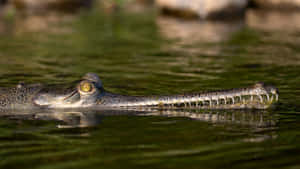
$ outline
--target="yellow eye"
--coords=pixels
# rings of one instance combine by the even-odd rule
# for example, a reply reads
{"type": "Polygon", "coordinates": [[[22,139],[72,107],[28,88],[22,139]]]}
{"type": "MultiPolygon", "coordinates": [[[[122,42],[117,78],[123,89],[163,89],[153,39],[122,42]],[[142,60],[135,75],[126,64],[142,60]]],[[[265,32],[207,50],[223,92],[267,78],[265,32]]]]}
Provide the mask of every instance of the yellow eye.
{"type": "Polygon", "coordinates": [[[93,88],[91,83],[87,82],[83,82],[82,84],[81,82],[80,89],[81,91],[86,92],[91,92],[93,88]]]}

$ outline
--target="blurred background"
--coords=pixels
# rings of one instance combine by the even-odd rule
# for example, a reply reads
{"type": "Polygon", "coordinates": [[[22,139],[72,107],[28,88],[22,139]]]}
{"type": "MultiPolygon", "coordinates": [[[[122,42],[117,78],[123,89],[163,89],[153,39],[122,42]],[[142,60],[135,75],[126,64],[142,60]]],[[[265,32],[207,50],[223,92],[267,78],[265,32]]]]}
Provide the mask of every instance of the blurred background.
{"type": "Polygon", "coordinates": [[[20,81],[58,83],[71,81],[78,78],[87,72],[94,72],[99,74],[107,88],[126,94],[165,94],[186,92],[210,89],[230,88],[253,84],[254,82],[261,81],[274,84],[284,89],[291,87],[298,87],[298,75],[300,59],[298,46],[299,42],[299,12],[300,2],[293,0],[221,0],[217,2],[206,0],[62,0],[1,0],[0,15],[0,83],[5,86],[14,84],[20,81]],[[283,78],[292,78],[287,80],[283,78]]]}
{"type": "Polygon", "coordinates": [[[21,112],[7,112],[2,114],[10,118],[0,118],[0,168],[80,168],[121,168],[166,168],[273,168],[300,168],[299,143],[300,126],[300,0],[294,0],[0,0],[0,86],[14,86],[21,81],[28,83],[70,83],[88,72],[96,72],[103,81],[104,88],[113,92],[129,95],[157,95],[186,93],[207,90],[215,90],[249,86],[259,81],[275,85],[280,90],[279,103],[272,109],[264,111],[251,111],[246,113],[242,111],[192,112],[149,112],[144,114],[113,112],[67,112],[27,112],[26,116],[21,112]]]}

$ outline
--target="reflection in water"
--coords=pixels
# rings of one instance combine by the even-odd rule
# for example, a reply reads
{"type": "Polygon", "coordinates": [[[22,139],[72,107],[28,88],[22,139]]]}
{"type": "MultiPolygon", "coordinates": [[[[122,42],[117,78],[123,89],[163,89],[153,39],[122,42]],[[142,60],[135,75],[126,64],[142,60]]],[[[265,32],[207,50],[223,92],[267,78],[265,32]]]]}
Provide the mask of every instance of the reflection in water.
{"type": "MultiPolygon", "coordinates": [[[[15,11],[12,17],[14,26],[13,30],[15,34],[26,32],[38,32],[43,31],[41,32],[60,33],[72,33],[72,28],[65,26],[74,20],[79,14],[82,8],[87,9],[91,7],[93,0],[76,0],[72,1],[68,0],[47,0],[43,1],[37,0],[13,0],[5,7],[12,11],[15,11]]],[[[1,31],[1,27],[3,27],[1,24],[1,14],[0,15],[0,33],[1,31]]],[[[2,13],[6,14],[10,12],[7,10],[2,12],[2,13]]],[[[0,14],[1,10],[0,8],[0,14]]]]}
{"type": "Polygon", "coordinates": [[[95,126],[101,123],[101,119],[107,116],[133,115],[136,116],[154,116],[177,117],[185,117],[197,120],[216,124],[220,123],[225,124],[231,124],[244,125],[254,127],[262,127],[266,128],[275,126],[278,120],[271,114],[264,111],[239,111],[235,110],[229,111],[221,111],[223,110],[215,111],[208,111],[193,109],[182,109],[174,110],[164,109],[166,110],[149,108],[141,110],[140,109],[108,110],[102,110],[98,111],[92,110],[81,110],[77,111],[71,110],[44,110],[22,111],[15,112],[13,111],[9,111],[1,112],[1,116],[9,119],[28,120],[38,120],[57,121],[60,123],[56,126],[59,128],[67,128],[88,127],[95,126]]]}
{"type": "Polygon", "coordinates": [[[251,60],[259,60],[260,64],[269,64],[281,66],[298,66],[300,63],[300,55],[297,53],[298,49],[298,45],[300,42],[300,37],[298,36],[300,27],[299,21],[300,17],[300,12],[294,11],[289,12],[285,11],[267,10],[248,10],[246,14],[246,24],[256,32],[256,37],[260,42],[259,44],[249,45],[246,49],[249,56],[251,55],[251,60]]]}
{"type": "Polygon", "coordinates": [[[171,43],[171,45],[167,46],[167,49],[183,51],[190,53],[194,55],[197,54],[202,53],[210,55],[220,55],[221,45],[208,45],[212,43],[217,43],[228,40],[236,32],[242,28],[244,24],[242,20],[233,22],[211,21],[189,20],[185,20],[172,17],[162,16],[158,16],[156,19],[156,23],[160,32],[164,38],[171,40],[176,40],[176,43],[171,43]],[[203,45],[197,45],[201,43],[203,45]]]}
{"type": "Polygon", "coordinates": [[[3,17],[1,12],[2,8],[0,6],[0,33],[6,32],[5,31],[5,23],[3,23],[3,17]]]}
{"type": "Polygon", "coordinates": [[[238,111],[234,110],[230,111],[231,110],[221,111],[214,111],[206,110],[208,111],[190,110],[162,110],[160,111],[143,114],[146,115],[166,116],[169,117],[187,117],[196,120],[198,120],[217,124],[220,123],[232,124],[247,125],[255,127],[271,127],[276,125],[276,120],[273,115],[270,114],[264,111],[238,111]]]}
{"type": "Polygon", "coordinates": [[[66,24],[67,24],[74,20],[74,19],[80,12],[82,8],[86,9],[90,9],[92,5],[93,0],[47,0],[43,1],[37,0],[12,0],[6,5],[2,7],[0,6],[0,33],[8,31],[9,30],[4,29],[8,23],[4,23],[4,16],[9,16],[12,21],[13,25],[13,30],[15,34],[26,32],[39,32],[39,31],[55,33],[68,33],[73,32],[69,26],[67,29],[66,24]]]}
{"type": "Polygon", "coordinates": [[[95,126],[97,125],[101,122],[101,118],[100,115],[95,112],[91,111],[75,111],[69,110],[71,111],[63,110],[24,110],[12,111],[8,110],[6,111],[2,111],[0,117],[2,117],[14,120],[39,120],[54,121],[58,121],[59,124],[56,126],[59,128],[66,128],[85,127],[95,126]]]}
{"type": "Polygon", "coordinates": [[[300,21],[299,23],[300,17],[300,12],[295,11],[291,12],[289,11],[287,12],[275,10],[247,10],[246,17],[246,22],[248,26],[266,31],[287,31],[291,32],[294,31],[299,31],[300,27],[300,21]]]}
{"type": "Polygon", "coordinates": [[[6,23],[7,17],[11,10],[11,7],[7,5],[1,4],[2,1],[0,0],[0,33],[3,33],[7,31],[8,24],[6,23]]]}
{"type": "Polygon", "coordinates": [[[39,113],[35,115],[35,119],[40,119],[48,120],[52,118],[54,119],[52,120],[58,120],[63,122],[63,124],[60,124],[56,127],[60,128],[64,128],[83,127],[89,127],[98,125],[101,121],[101,117],[98,117],[96,113],[94,112],[81,112],[73,111],[63,112],[55,111],[55,112],[44,114],[46,113],[39,113]]]}
{"type": "Polygon", "coordinates": [[[25,32],[42,32],[61,33],[72,33],[72,31],[71,27],[68,27],[67,24],[72,22],[75,19],[76,15],[70,14],[65,14],[54,12],[48,12],[47,14],[33,15],[20,15],[16,16],[15,23],[15,27],[14,33],[19,34],[25,32]]]}
{"type": "Polygon", "coordinates": [[[158,26],[162,35],[169,39],[175,39],[180,40],[181,43],[188,44],[192,44],[201,42],[204,43],[214,43],[226,40],[235,32],[239,30],[243,25],[243,21],[230,22],[212,21],[187,20],[180,19],[171,17],[162,16],[158,16],[156,20],[158,26]]]}

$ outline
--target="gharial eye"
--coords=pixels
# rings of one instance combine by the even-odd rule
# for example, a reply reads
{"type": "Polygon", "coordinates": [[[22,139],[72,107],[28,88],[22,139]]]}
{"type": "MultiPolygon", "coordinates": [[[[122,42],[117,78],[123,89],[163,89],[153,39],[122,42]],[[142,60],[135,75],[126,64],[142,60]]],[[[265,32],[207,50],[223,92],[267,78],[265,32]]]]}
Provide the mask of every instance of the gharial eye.
{"type": "Polygon", "coordinates": [[[93,89],[93,87],[91,83],[87,82],[82,82],[80,85],[80,90],[84,92],[91,92],[93,89]]]}

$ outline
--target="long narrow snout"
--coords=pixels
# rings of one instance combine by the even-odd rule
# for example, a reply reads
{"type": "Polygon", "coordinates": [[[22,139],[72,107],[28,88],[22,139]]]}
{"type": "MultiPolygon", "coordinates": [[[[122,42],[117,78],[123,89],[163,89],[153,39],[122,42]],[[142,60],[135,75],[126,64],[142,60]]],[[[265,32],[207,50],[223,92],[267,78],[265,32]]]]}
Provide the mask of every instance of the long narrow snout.
{"type": "Polygon", "coordinates": [[[97,104],[104,106],[113,107],[148,107],[155,106],[172,108],[177,107],[207,108],[213,109],[224,108],[231,108],[235,109],[242,108],[254,108],[263,109],[267,108],[274,102],[278,100],[278,91],[275,87],[261,83],[256,83],[255,85],[245,88],[240,88],[224,90],[217,91],[203,92],[199,93],[178,95],[162,96],[125,96],[108,93],[106,95],[99,99],[97,104]]]}

